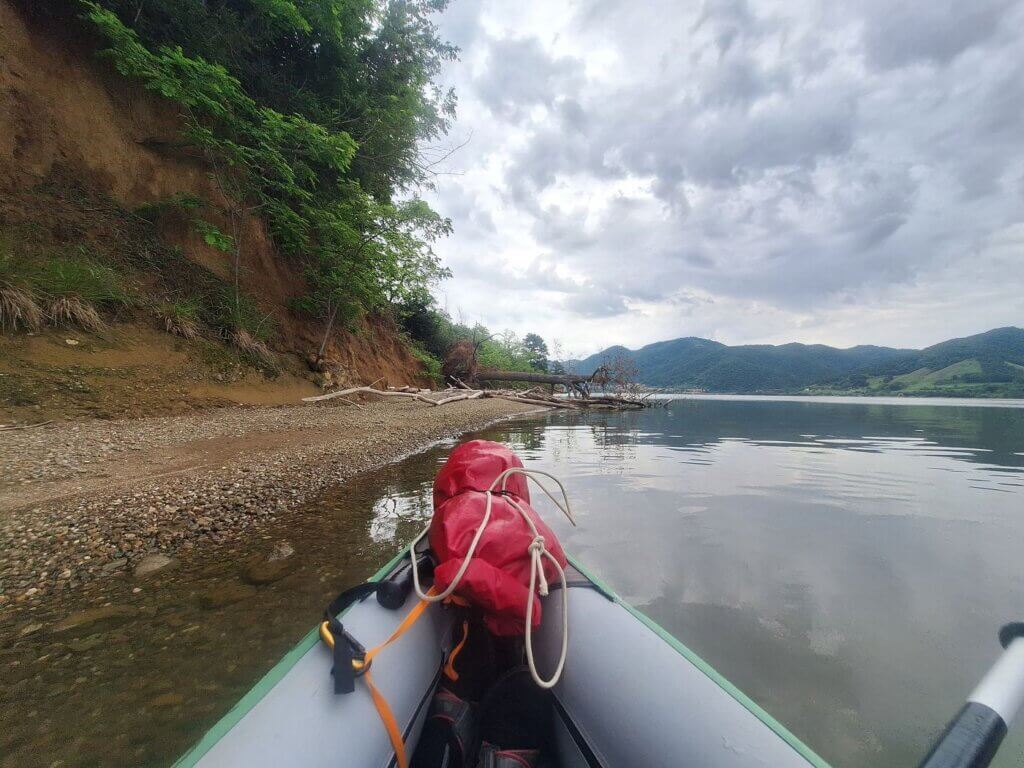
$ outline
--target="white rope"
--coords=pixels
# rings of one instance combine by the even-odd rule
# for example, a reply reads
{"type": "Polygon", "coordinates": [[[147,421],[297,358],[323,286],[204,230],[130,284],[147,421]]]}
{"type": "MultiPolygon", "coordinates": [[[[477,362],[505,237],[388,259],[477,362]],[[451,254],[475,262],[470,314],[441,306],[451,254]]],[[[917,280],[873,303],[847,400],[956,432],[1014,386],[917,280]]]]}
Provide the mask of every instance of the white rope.
{"type": "MultiPolygon", "coordinates": [[[[506,496],[508,503],[520,514],[532,533],[532,540],[527,549],[531,559],[529,592],[527,601],[524,633],[527,662],[532,678],[539,687],[547,689],[554,687],[560,678],[567,655],[568,639],[568,590],[564,570],[553,555],[545,549],[545,540],[528,514],[514,499],[506,496]],[[560,656],[554,673],[547,681],[540,677],[534,660],[532,644],[532,625],[534,594],[548,596],[549,586],[543,570],[543,557],[547,558],[554,566],[560,577],[562,588],[562,635],[560,656]]],[[[429,530],[429,523],[411,543],[409,548],[415,592],[420,599],[429,602],[439,602],[449,597],[458,587],[468,567],[491,517],[493,493],[500,481],[500,490],[505,492],[508,476],[521,475],[535,483],[565,515],[572,525],[576,525],[564,485],[552,474],[539,470],[529,470],[522,468],[510,468],[501,473],[493,482],[485,493],[486,499],[485,511],[461,565],[448,587],[439,594],[425,594],[421,587],[415,549],[429,530]],[[545,476],[557,484],[562,495],[564,506],[536,476],[545,476]]]]}

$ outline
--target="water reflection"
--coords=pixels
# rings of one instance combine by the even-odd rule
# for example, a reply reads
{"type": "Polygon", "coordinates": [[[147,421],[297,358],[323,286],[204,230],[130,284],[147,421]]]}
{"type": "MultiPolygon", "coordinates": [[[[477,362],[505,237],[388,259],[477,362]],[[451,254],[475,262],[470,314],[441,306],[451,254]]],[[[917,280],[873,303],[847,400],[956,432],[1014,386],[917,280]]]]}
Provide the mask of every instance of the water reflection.
{"type": "MultiPolygon", "coordinates": [[[[528,462],[565,479],[581,526],[572,530],[557,514],[545,515],[567,546],[626,597],[687,643],[839,768],[915,765],[935,731],[953,713],[997,652],[994,630],[1024,611],[1024,409],[915,405],[708,399],[676,401],[667,409],[603,415],[560,414],[503,423],[479,435],[511,444],[528,462]]],[[[430,517],[430,482],[454,443],[450,442],[332,490],[303,511],[263,531],[267,544],[286,538],[301,556],[298,569],[244,601],[204,610],[199,596],[239,583],[253,541],[184,556],[183,568],[135,595],[133,580],[118,575],[39,614],[17,608],[0,617],[0,640],[8,677],[0,691],[0,765],[168,765],[315,623],[324,605],[340,589],[371,574],[430,517]],[[108,602],[133,608],[122,624],[67,639],[26,628],[50,623],[77,609],[108,602]]],[[[1024,741],[1018,733],[1009,737],[995,765],[1005,768],[1024,762],[1024,741]]]]}
{"type": "MultiPolygon", "coordinates": [[[[997,652],[994,629],[1023,610],[1024,560],[1019,555],[1024,525],[1024,409],[922,405],[728,400],[679,400],[668,409],[605,415],[555,414],[545,421],[503,425],[485,435],[512,444],[526,460],[560,475],[572,491],[580,527],[572,530],[554,515],[547,516],[568,547],[605,576],[619,591],[699,652],[837,766],[914,765],[938,726],[952,713],[997,652]]],[[[1021,737],[1012,736],[996,765],[1018,765],[1024,755],[1021,737]]]]}

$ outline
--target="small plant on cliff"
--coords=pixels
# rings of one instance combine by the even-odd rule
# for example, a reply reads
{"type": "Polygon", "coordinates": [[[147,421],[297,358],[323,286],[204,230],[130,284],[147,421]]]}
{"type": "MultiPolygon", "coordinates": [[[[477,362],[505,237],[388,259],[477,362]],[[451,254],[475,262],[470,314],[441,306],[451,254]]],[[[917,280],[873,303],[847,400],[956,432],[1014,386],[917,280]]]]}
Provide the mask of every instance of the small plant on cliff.
{"type": "Polygon", "coordinates": [[[103,328],[104,324],[94,306],[75,295],[55,297],[48,307],[48,316],[51,323],[56,326],[70,325],[79,327],[89,331],[98,331],[103,328]]]}
{"type": "Polygon", "coordinates": [[[28,282],[40,293],[53,298],[76,296],[81,302],[111,309],[132,303],[134,298],[119,273],[111,267],[101,263],[84,250],[73,255],[34,259],[28,275],[28,282]]]}
{"type": "Polygon", "coordinates": [[[104,325],[96,307],[111,309],[132,303],[133,298],[119,273],[110,267],[100,263],[84,250],[65,256],[54,256],[47,253],[16,253],[10,243],[4,241],[0,246],[0,328],[7,330],[23,329],[36,330],[46,322],[55,325],[75,325],[88,330],[98,330],[104,325]]]}
{"type": "Polygon", "coordinates": [[[203,207],[204,203],[201,198],[190,194],[179,193],[163,199],[143,204],[132,210],[135,215],[150,222],[157,222],[166,215],[171,213],[195,211],[203,207]]]}
{"type": "Polygon", "coordinates": [[[234,237],[223,232],[215,225],[203,219],[195,219],[192,223],[195,230],[202,238],[207,245],[223,253],[232,253],[235,249],[235,241],[234,237]]]}
{"type": "Polygon", "coordinates": [[[416,342],[411,342],[409,345],[412,355],[422,364],[435,383],[439,385],[443,384],[442,373],[442,364],[440,360],[429,352],[424,349],[416,342]]]}
{"type": "Polygon", "coordinates": [[[159,306],[157,313],[166,331],[171,334],[189,340],[197,339],[200,335],[200,322],[201,306],[196,299],[187,299],[173,302],[164,302],[159,306]]]}
{"type": "Polygon", "coordinates": [[[274,319],[272,313],[263,313],[252,299],[230,287],[226,287],[219,297],[211,315],[211,324],[218,328],[220,336],[267,372],[275,372],[278,368],[278,360],[266,342],[274,335],[274,319]]]}
{"type": "Polygon", "coordinates": [[[276,370],[278,361],[275,355],[263,341],[254,337],[243,327],[230,333],[230,342],[238,349],[257,363],[272,370],[276,370]]]}
{"type": "Polygon", "coordinates": [[[6,238],[0,238],[0,331],[11,332],[19,329],[36,330],[42,327],[45,321],[45,316],[39,304],[38,297],[25,279],[25,269],[21,261],[15,258],[10,242],[6,238]]]}
{"type": "Polygon", "coordinates": [[[7,332],[20,329],[31,330],[37,330],[42,327],[45,321],[45,316],[32,294],[23,288],[0,280],[0,331],[7,332]]]}

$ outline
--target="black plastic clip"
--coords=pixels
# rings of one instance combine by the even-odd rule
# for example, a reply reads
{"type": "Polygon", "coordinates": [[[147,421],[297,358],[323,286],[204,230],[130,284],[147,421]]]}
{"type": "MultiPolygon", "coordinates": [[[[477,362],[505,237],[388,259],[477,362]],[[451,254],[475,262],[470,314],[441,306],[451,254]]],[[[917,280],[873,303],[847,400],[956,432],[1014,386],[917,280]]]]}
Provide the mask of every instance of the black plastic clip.
{"type": "Polygon", "coordinates": [[[334,638],[332,675],[334,676],[334,694],[344,694],[353,693],[355,686],[355,678],[365,673],[370,665],[366,660],[366,649],[345,630],[341,622],[335,618],[328,621],[328,629],[334,638]],[[359,663],[357,669],[353,662],[359,663]]]}

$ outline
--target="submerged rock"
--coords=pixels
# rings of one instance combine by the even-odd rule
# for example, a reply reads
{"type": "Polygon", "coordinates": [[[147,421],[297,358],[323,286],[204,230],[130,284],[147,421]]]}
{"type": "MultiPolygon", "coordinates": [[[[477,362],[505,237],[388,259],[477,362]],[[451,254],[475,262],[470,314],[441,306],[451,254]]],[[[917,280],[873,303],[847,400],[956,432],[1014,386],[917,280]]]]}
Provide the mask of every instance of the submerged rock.
{"type": "Polygon", "coordinates": [[[282,541],[276,545],[269,555],[255,558],[248,562],[243,571],[243,579],[251,584],[258,585],[265,585],[279,580],[289,574],[298,564],[294,549],[288,541],[282,541]]]}
{"type": "Polygon", "coordinates": [[[108,638],[100,634],[93,634],[80,639],[73,639],[68,642],[68,647],[73,651],[77,653],[83,653],[104,645],[108,642],[108,638]]]}
{"type": "Polygon", "coordinates": [[[127,564],[127,560],[120,558],[110,561],[102,566],[102,571],[108,573],[123,569],[127,564]]]}
{"type": "Polygon", "coordinates": [[[45,625],[41,623],[29,623],[21,628],[19,632],[19,637],[26,637],[36,633],[44,629],[45,625]]]}
{"type": "Polygon", "coordinates": [[[133,574],[136,578],[143,579],[151,577],[161,573],[165,573],[178,567],[180,562],[175,559],[159,553],[147,555],[138,562],[133,570],[133,574]]]}
{"type": "Polygon", "coordinates": [[[53,626],[52,630],[53,634],[67,634],[88,629],[93,630],[105,624],[118,624],[136,615],[137,609],[123,605],[109,605],[84,610],[71,614],[53,626]]]}
{"type": "Polygon", "coordinates": [[[228,583],[212,589],[199,596],[199,603],[202,608],[209,610],[224,607],[253,597],[257,592],[255,587],[247,584],[235,583],[228,583]]]}
{"type": "Polygon", "coordinates": [[[148,707],[163,708],[178,706],[184,703],[185,699],[184,695],[180,693],[166,693],[157,696],[148,702],[148,707]]]}

